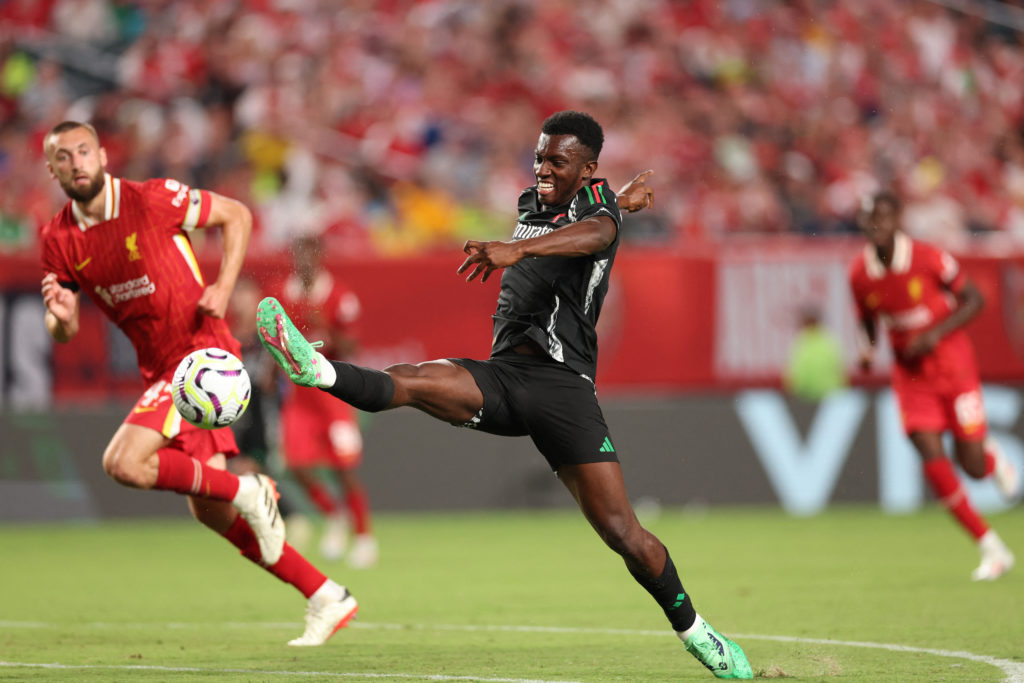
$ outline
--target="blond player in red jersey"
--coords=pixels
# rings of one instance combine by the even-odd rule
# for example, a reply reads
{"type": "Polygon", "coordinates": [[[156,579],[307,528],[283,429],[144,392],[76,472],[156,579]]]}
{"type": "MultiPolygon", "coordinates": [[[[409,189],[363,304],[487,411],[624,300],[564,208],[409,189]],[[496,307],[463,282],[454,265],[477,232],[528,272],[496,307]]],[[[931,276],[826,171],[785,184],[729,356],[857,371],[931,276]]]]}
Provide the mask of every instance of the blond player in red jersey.
{"type": "Polygon", "coordinates": [[[863,370],[870,368],[877,336],[877,320],[885,322],[895,357],[891,381],[901,412],[905,431],[923,460],[924,475],[935,494],[978,544],[982,561],[972,574],[974,580],[995,580],[1014,566],[1014,556],[971,503],[943,449],[942,434],[951,430],[955,443],[955,458],[967,474],[978,480],[992,475],[1003,496],[1012,500],[1019,492],[1019,477],[993,438],[987,438],[987,426],[973,346],[963,328],[985,305],[982,296],[951,255],[935,247],[912,239],[900,230],[901,202],[896,195],[885,191],[874,197],[861,223],[869,243],[850,265],[850,284],[862,331],[860,363],[863,370]]]}
{"type": "Polygon", "coordinates": [[[238,451],[230,429],[202,430],[183,421],[172,405],[168,383],[180,359],[195,349],[214,346],[241,353],[223,318],[247,248],[252,222],[250,211],[237,201],[164,178],[140,183],[110,176],[105,170],[107,158],[93,126],[68,120],[55,126],[43,140],[47,168],[71,200],[44,228],[42,240],[44,276],[42,286],[47,330],[58,343],[71,342],[79,328],[79,292],[85,291],[105,315],[127,335],[135,348],[146,389],[108,444],[101,460],[105,472],[122,485],[143,489],[169,490],[186,496],[193,516],[237,547],[244,556],[300,591],[308,600],[305,632],[288,644],[299,646],[320,645],[351,619],[359,607],[346,589],[324,576],[285,541],[285,529],[278,510],[274,482],[262,474],[238,476],[226,471],[226,460],[238,451]],[[217,280],[206,286],[191,248],[189,233],[196,228],[220,227],[224,252],[217,280]]]}
{"type": "MultiPolygon", "coordinates": [[[[378,560],[378,544],[372,533],[369,499],[357,471],[362,459],[363,443],[355,409],[320,390],[288,384],[281,405],[281,449],[286,465],[327,521],[319,550],[326,559],[336,560],[347,552],[347,562],[356,569],[373,567],[378,560]],[[336,480],[344,498],[344,502],[339,501],[317,476],[317,468],[326,468],[336,480]],[[350,522],[354,537],[351,547],[346,548],[350,522]]],[[[306,334],[325,343],[324,352],[341,359],[351,359],[357,345],[360,303],[355,293],[320,265],[321,243],[316,236],[305,236],[295,240],[292,246],[294,269],[284,284],[281,299],[291,313],[294,324],[306,334]]]]}

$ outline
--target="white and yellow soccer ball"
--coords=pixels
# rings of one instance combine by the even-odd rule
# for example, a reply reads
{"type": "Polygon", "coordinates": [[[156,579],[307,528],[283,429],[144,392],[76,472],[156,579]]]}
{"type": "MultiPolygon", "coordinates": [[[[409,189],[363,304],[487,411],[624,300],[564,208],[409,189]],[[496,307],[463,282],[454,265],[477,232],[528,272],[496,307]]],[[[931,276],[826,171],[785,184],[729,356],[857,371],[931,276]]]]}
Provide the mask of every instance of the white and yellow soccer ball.
{"type": "Polygon", "coordinates": [[[191,352],[180,361],[172,380],[172,397],[176,408],[183,418],[191,424],[208,429],[227,427],[236,421],[245,411],[249,403],[251,391],[250,379],[241,360],[230,352],[219,348],[205,348],[191,352]]]}

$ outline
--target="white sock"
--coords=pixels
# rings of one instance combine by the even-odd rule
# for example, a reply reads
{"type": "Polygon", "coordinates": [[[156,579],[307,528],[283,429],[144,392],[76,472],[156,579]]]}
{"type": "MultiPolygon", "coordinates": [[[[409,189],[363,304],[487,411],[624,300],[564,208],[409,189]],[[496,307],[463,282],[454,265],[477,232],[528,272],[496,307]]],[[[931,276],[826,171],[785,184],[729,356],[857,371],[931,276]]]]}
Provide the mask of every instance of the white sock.
{"type": "Polygon", "coordinates": [[[309,604],[316,606],[339,600],[345,594],[345,588],[328,578],[309,598],[309,604]]]}
{"type": "Polygon", "coordinates": [[[238,500],[253,493],[258,488],[258,482],[255,476],[242,475],[238,477],[239,483],[238,489],[232,501],[233,503],[238,500]]]}
{"type": "Polygon", "coordinates": [[[701,628],[703,627],[704,621],[701,616],[697,613],[694,623],[687,629],[685,631],[677,632],[678,637],[684,642],[701,628]]]}
{"type": "Polygon", "coordinates": [[[978,541],[978,545],[981,551],[984,553],[996,551],[1001,551],[1005,546],[1000,538],[993,529],[989,529],[978,541]]]}
{"type": "Polygon", "coordinates": [[[316,360],[320,368],[320,378],[317,383],[318,387],[326,389],[333,387],[337,379],[337,373],[335,369],[328,359],[318,352],[316,360]]]}

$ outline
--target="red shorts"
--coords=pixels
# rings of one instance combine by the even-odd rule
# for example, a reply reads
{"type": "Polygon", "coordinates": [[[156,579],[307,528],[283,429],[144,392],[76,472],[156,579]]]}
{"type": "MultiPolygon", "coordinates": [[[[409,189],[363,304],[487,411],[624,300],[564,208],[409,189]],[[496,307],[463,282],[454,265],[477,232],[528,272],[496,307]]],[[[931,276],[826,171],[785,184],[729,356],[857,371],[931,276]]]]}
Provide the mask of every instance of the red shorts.
{"type": "Polygon", "coordinates": [[[229,458],[239,453],[232,430],[228,428],[210,430],[197,427],[182,419],[172,401],[169,381],[161,379],[147,389],[130,411],[124,422],[138,425],[155,430],[172,441],[157,452],[168,450],[181,452],[204,463],[219,452],[229,458]]]}
{"type": "Polygon", "coordinates": [[[285,398],[281,410],[281,423],[282,455],[287,466],[293,468],[322,466],[345,470],[354,469],[360,464],[362,457],[362,439],[355,410],[348,404],[318,389],[293,386],[294,391],[285,398]]]}
{"type": "Polygon", "coordinates": [[[987,425],[980,387],[976,386],[959,392],[938,392],[925,387],[917,388],[911,385],[895,390],[902,417],[905,431],[908,435],[916,431],[941,433],[950,430],[957,441],[981,441],[986,437],[987,425]]]}

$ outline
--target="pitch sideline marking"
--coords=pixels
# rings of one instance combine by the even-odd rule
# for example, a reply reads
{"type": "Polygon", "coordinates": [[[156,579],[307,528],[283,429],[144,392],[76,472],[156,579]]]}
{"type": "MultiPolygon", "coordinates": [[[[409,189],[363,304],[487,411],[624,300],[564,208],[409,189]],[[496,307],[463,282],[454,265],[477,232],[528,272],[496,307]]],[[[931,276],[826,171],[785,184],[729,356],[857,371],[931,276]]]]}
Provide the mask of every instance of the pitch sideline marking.
{"type": "Polygon", "coordinates": [[[987,664],[999,668],[1007,676],[1002,680],[1006,683],[1024,683],[1024,663],[985,655],[979,655],[965,651],[957,651],[864,641],[850,641],[784,636],[745,634],[734,634],[737,639],[760,640],[765,640],[777,642],[785,642],[880,649],[895,652],[904,652],[922,654],[961,659],[987,664]]]}
{"type": "MultiPolygon", "coordinates": [[[[968,660],[993,666],[1003,671],[1005,683],[1024,683],[1024,663],[1011,660],[968,652],[864,641],[849,641],[789,636],[733,633],[736,639],[757,640],[886,650],[968,660]]],[[[444,681],[476,681],[492,683],[570,683],[563,681],[543,681],[532,679],[485,678],[468,676],[462,677],[402,674],[364,674],[324,672],[254,671],[248,670],[151,667],[137,665],[107,666],[44,664],[24,664],[0,661],[0,666],[11,667],[92,668],[144,669],[191,672],[214,671],[228,673],[244,673],[305,676],[330,675],[339,677],[402,678],[444,681]]],[[[356,628],[398,630],[405,629],[477,632],[493,631],[547,633],[572,633],[606,635],[652,636],[672,635],[671,631],[659,630],[602,629],[592,628],[497,625],[415,624],[398,624],[354,622],[350,626],[356,628]]],[[[131,624],[107,622],[90,622],[82,625],[94,628],[160,627],[185,629],[201,626],[184,622],[131,624]]],[[[249,628],[256,626],[270,628],[295,627],[293,622],[223,622],[222,626],[233,628],[249,628]]],[[[47,628],[57,625],[43,622],[0,621],[0,628],[47,628]]]]}
{"type": "Polygon", "coordinates": [[[25,668],[38,668],[56,670],[114,670],[123,671],[127,670],[184,673],[231,673],[266,676],[322,676],[332,678],[386,679],[399,679],[437,681],[464,681],[482,683],[581,683],[577,681],[559,681],[544,679],[490,678],[486,677],[393,673],[364,673],[317,671],[252,670],[248,669],[225,668],[176,667],[153,665],[68,665],[57,663],[24,663],[0,661],[0,667],[25,668]]]}
{"type": "MultiPolygon", "coordinates": [[[[757,640],[877,649],[898,652],[905,652],[961,659],[987,664],[999,668],[1006,676],[1004,683],[1024,683],[1024,663],[985,655],[979,655],[965,651],[957,651],[864,641],[851,641],[776,635],[731,633],[731,636],[739,640],[757,640]]],[[[558,633],[587,633],[599,635],[622,635],[659,636],[674,635],[671,631],[659,630],[602,629],[570,627],[513,626],[491,625],[448,625],[440,624],[428,625],[416,624],[412,628],[427,630],[472,631],[504,631],[558,633]]],[[[360,628],[406,629],[410,625],[394,624],[378,624],[353,622],[353,626],[360,628]]]]}

